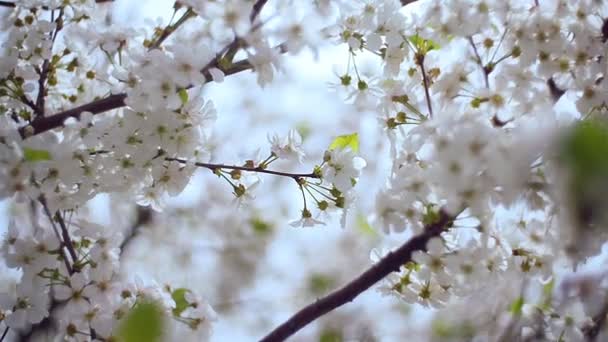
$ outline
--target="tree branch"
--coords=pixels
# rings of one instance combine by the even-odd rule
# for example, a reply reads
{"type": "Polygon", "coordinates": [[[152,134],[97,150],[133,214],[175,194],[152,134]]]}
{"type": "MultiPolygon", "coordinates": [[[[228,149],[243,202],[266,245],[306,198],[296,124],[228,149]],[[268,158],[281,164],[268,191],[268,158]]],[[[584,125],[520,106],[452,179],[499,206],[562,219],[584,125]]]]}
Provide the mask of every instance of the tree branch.
{"type": "Polygon", "coordinates": [[[0,338],[0,342],[4,341],[4,340],[6,337],[9,331],[9,327],[7,326],[6,326],[1,337],[0,338]]]}
{"type": "Polygon", "coordinates": [[[262,339],[261,342],[267,342],[282,341],[294,334],[308,324],[327,313],[353,300],[360,294],[391,273],[399,270],[406,262],[410,261],[413,252],[426,250],[426,244],[430,239],[439,235],[452,225],[454,217],[441,210],[438,220],[434,223],[426,226],[423,233],[412,238],[398,249],[388,254],[373,266],[352,281],[341,288],[305,307],[262,339]]]}
{"type": "Polygon", "coordinates": [[[260,13],[262,9],[267,2],[267,0],[258,0],[253,6],[252,11],[250,17],[250,21],[253,23],[257,17],[260,13]]]}
{"type": "Polygon", "coordinates": [[[608,313],[608,298],[604,304],[599,313],[593,317],[592,322],[589,326],[586,326],[581,329],[585,337],[585,341],[592,342],[596,341],[598,336],[605,325],[608,313]]]}
{"type": "Polygon", "coordinates": [[[82,112],[89,112],[97,114],[126,106],[125,101],[127,95],[123,93],[120,94],[115,94],[71,109],[60,113],[45,117],[39,117],[32,121],[31,124],[20,128],[19,133],[23,138],[42,133],[61,126],[65,120],[71,117],[78,118],[82,112]]]}

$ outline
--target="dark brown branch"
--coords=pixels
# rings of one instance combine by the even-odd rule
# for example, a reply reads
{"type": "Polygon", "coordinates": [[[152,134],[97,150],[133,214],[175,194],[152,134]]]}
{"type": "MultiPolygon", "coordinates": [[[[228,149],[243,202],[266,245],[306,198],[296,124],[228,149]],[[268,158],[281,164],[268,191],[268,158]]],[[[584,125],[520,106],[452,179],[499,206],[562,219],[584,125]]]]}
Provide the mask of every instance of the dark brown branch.
{"type": "Polygon", "coordinates": [[[423,233],[412,238],[398,249],[388,254],[369,269],[352,281],[341,288],[305,307],[261,340],[263,342],[283,341],[301,329],[308,324],[327,313],[353,300],[360,294],[391,273],[397,271],[406,263],[411,260],[413,252],[426,250],[426,244],[430,239],[439,235],[452,225],[453,217],[440,210],[440,216],[436,222],[426,226],[423,233]]]}
{"type": "Polygon", "coordinates": [[[582,328],[583,333],[585,338],[585,341],[592,342],[596,341],[598,336],[605,325],[608,313],[608,298],[604,304],[599,313],[593,317],[591,324],[582,328]]]}
{"type": "Polygon", "coordinates": [[[0,338],[0,342],[4,341],[4,340],[6,337],[9,331],[9,327],[7,326],[6,326],[2,335],[0,338]]]}
{"type": "Polygon", "coordinates": [[[51,116],[35,118],[30,125],[20,128],[19,132],[23,138],[27,137],[45,132],[63,125],[65,120],[71,117],[78,118],[82,112],[90,112],[93,114],[97,114],[111,110],[123,107],[127,104],[125,104],[126,94],[124,93],[112,95],[105,98],[94,101],[51,116]]]}

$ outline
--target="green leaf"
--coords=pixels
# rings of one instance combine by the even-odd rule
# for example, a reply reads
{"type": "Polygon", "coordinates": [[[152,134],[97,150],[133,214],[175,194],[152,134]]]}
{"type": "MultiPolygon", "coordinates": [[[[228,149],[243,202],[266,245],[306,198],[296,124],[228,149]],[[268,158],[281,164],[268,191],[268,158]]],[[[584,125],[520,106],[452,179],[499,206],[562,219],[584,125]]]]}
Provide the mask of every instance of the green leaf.
{"type": "Polygon", "coordinates": [[[296,125],[296,129],[297,131],[300,135],[302,139],[302,141],[306,140],[307,136],[308,138],[312,132],[312,129],[309,123],[307,122],[301,122],[296,125]]]}
{"type": "Polygon", "coordinates": [[[513,301],[511,305],[509,310],[513,315],[517,316],[521,315],[523,306],[525,304],[524,299],[523,297],[518,297],[517,299],[513,301]]]}
{"type": "Polygon", "coordinates": [[[358,152],[359,148],[359,144],[358,133],[352,133],[354,134],[341,135],[335,138],[329,146],[329,150],[337,149],[343,149],[349,146],[353,152],[358,152]]]}
{"type": "Polygon", "coordinates": [[[188,102],[189,98],[188,93],[186,89],[183,88],[179,90],[178,94],[182,102],[182,104],[186,104],[188,102]]]}
{"type": "Polygon", "coordinates": [[[158,304],[151,302],[143,302],[138,304],[132,309],[130,311],[119,326],[118,335],[121,341],[126,342],[160,342],[162,339],[163,323],[163,314],[162,310],[158,304]]]}
{"type": "Polygon", "coordinates": [[[419,53],[423,54],[423,55],[432,50],[436,50],[440,48],[439,44],[429,39],[425,39],[421,37],[417,34],[414,35],[409,37],[410,42],[411,42],[419,53]]]}
{"type": "Polygon", "coordinates": [[[32,149],[25,147],[23,150],[24,160],[30,162],[34,162],[50,160],[52,159],[52,157],[49,151],[45,150],[32,149]]]}
{"type": "Polygon", "coordinates": [[[309,277],[308,282],[308,288],[311,293],[318,296],[322,295],[326,293],[330,290],[335,287],[335,279],[325,274],[318,273],[314,273],[309,277]]]}
{"type": "Polygon", "coordinates": [[[553,294],[553,291],[555,283],[555,279],[553,279],[543,286],[543,295],[546,297],[551,298],[553,294]]]}
{"type": "Polygon", "coordinates": [[[568,172],[570,177],[568,187],[569,194],[572,205],[573,214],[584,227],[608,219],[606,207],[604,203],[605,194],[608,190],[608,180],[606,176],[608,172],[608,122],[597,119],[591,119],[577,123],[562,139],[559,151],[559,159],[568,172]]]}
{"type": "Polygon", "coordinates": [[[581,177],[585,173],[593,173],[604,172],[608,167],[608,126],[605,122],[598,120],[586,120],[575,125],[571,132],[567,135],[562,144],[561,155],[562,159],[574,172],[581,173],[581,177]]]}
{"type": "Polygon", "coordinates": [[[344,339],[342,331],[336,329],[328,328],[322,331],[319,337],[319,342],[340,342],[344,341],[344,339]]]}
{"type": "Polygon", "coordinates": [[[250,223],[254,231],[255,232],[261,235],[265,235],[273,231],[273,226],[270,222],[265,221],[261,218],[257,217],[253,217],[250,221],[250,223]]]}
{"type": "Polygon", "coordinates": [[[188,308],[190,304],[185,298],[185,295],[191,290],[189,290],[185,288],[178,288],[173,291],[171,295],[176,304],[175,308],[172,311],[174,316],[179,316],[182,312],[188,308]]]}
{"type": "Polygon", "coordinates": [[[369,223],[365,216],[361,214],[358,214],[356,220],[356,225],[359,231],[365,235],[373,237],[377,237],[379,235],[369,223]]]}

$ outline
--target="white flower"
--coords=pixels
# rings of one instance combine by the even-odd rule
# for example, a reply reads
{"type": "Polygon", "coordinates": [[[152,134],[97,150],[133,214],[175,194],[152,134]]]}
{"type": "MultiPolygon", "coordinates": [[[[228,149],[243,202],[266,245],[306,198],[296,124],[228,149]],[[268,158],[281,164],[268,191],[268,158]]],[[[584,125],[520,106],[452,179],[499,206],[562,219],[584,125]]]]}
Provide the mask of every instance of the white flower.
{"type": "Polygon", "coordinates": [[[421,279],[429,280],[431,276],[435,277],[440,284],[445,286],[450,285],[452,278],[446,271],[446,264],[444,252],[445,248],[441,238],[433,238],[427,242],[427,252],[417,251],[413,253],[412,258],[414,261],[424,267],[418,273],[421,279]]]}
{"type": "Polygon", "coordinates": [[[304,209],[303,211],[302,209],[302,215],[300,219],[295,221],[290,222],[291,227],[312,227],[316,225],[325,225],[325,223],[316,219],[312,218],[312,215],[308,209],[304,209]]]}
{"type": "Polygon", "coordinates": [[[23,328],[29,324],[38,323],[49,314],[47,309],[49,300],[48,295],[45,291],[40,291],[39,289],[28,286],[18,286],[15,296],[4,293],[0,293],[0,308],[6,310],[12,311],[4,320],[7,326],[17,329],[23,328]]]}
{"type": "Polygon", "coordinates": [[[362,170],[366,165],[365,160],[359,157],[354,155],[353,151],[349,148],[344,148],[342,149],[334,149],[325,152],[324,160],[325,162],[321,169],[323,180],[334,185],[338,190],[344,193],[348,192],[354,185],[362,170]]]}
{"type": "Polygon", "coordinates": [[[446,303],[450,296],[448,292],[435,281],[428,281],[423,283],[417,282],[413,282],[411,286],[414,293],[416,293],[416,302],[426,307],[439,308],[443,307],[446,303]]]}
{"type": "Polygon", "coordinates": [[[268,140],[271,144],[271,150],[278,158],[283,159],[297,159],[301,164],[304,153],[302,149],[302,139],[300,135],[297,131],[292,129],[285,138],[282,139],[276,134],[271,137],[269,135],[268,140]]]}
{"type": "Polygon", "coordinates": [[[88,303],[84,295],[84,290],[87,286],[89,282],[86,276],[81,272],[75,273],[71,276],[67,285],[57,285],[53,287],[55,298],[59,300],[68,300],[68,306],[70,311],[78,312],[82,312],[88,303]]]}

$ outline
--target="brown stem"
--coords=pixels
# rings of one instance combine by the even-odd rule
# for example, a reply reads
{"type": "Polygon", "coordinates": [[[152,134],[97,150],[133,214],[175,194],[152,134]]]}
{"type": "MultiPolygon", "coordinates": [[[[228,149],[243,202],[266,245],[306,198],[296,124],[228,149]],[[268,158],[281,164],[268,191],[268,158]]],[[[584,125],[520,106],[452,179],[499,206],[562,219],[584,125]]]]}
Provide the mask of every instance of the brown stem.
{"type": "Polygon", "coordinates": [[[442,210],[438,219],[435,223],[426,225],[423,233],[412,238],[398,249],[389,253],[373,266],[352,281],[341,288],[320,299],[302,309],[266,336],[260,340],[266,342],[283,341],[310,323],[327,313],[353,300],[360,294],[391,273],[397,271],[407,262],[411,260],[413,252],[426,250],[426,244],[430,239],[439,235],[452,225],[453,217],[442,210]]]}
{"type": "Polygon", "coordinates": [[[476,60],[477,64],[481,67],[484,77],[486,88],[489,88],[489,70],[484,66],[481,58],[477,48],[471,36],[469,36],[468,39],[470,45],[472,46],[476,60]]]}

